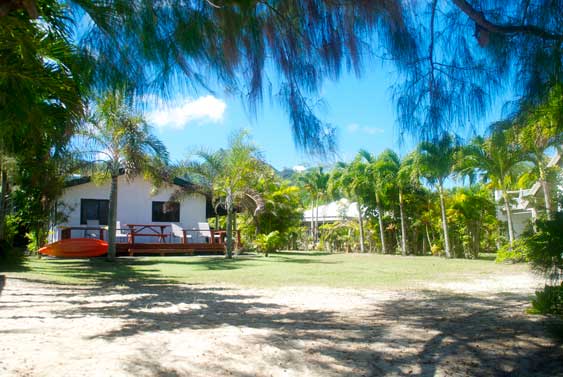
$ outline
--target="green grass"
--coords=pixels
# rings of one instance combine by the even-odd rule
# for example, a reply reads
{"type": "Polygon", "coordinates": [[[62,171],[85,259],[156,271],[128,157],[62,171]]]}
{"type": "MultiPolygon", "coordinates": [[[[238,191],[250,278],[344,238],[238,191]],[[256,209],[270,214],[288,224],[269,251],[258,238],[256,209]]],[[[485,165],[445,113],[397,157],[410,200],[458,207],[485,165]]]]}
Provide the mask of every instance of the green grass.
{"type": "Polygon", "coordinates": [[[415,285],[419,282],[461,281],[465,279],[482,278],[502,272],[518,272],[526,269],[526,265],[500,265],[488,260],[448,260],[436,257],[409,257],[357,254],[334,254],[295,252],[274,253],[269,257],[244,257],[231,260],[213,257],[152,257],[122,258],[113,264],[102,259],[67,260],[28,258],[19,266],[7,271],[8,276],[45,281],[62,284],[101,284],[137,281],[147,283],[179,283],[235,285],[255,287],[301,286],[356,287],[406,287],[415,285]]]}

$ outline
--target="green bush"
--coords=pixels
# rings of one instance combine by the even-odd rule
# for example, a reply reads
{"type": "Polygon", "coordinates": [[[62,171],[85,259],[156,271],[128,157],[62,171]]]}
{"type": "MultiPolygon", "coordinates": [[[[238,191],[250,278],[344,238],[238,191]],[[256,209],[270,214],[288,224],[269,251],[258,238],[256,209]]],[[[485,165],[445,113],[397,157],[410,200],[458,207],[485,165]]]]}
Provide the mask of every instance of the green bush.
{"type": "Polygon", "coordinates": [[[546,285],[543,290],[535,292],[536,298],[532,300],[532,308],[530,312],[538,314],[550,314],[563,315],[563,285],[559,286],[552,286],[546,285]]]}
{"type": "Polygon", "coordinates": [[[5,219],[5,241],[10,245],[12,245],[14,238],[16,235],[21,222],[21,219],[16,215],[7,215],[5,219]]]}
{"type": "Polygon", "coordinates": [[[557,213],[552,220],[538,220],[536,223],[537,233],[525,238],[524,241],[528,249],[528,258],[534,270],[542,275],[551,282],[551,285],[556,286],[562,282],[563,278],[563,213],[557,213]]]}
{"type": "Polygon", "coordinates": [[[259,234],[254,242],[255,245],[259,252],[263,252],[267,257],[269,253],[280,250],[284,244],[284,240],[279,231],[274,231],[267,234],[259,234]]]}
{"type": "Polygon", "coordinates": [[[497,263],[506,262],[518,263],[523,262],[528,262],[529,260],[528,256],[529,252],[528,246],[525,240],[516,240],[511,247],[507,244],[500,248],[497,253],[496,260],[497,263]]]}

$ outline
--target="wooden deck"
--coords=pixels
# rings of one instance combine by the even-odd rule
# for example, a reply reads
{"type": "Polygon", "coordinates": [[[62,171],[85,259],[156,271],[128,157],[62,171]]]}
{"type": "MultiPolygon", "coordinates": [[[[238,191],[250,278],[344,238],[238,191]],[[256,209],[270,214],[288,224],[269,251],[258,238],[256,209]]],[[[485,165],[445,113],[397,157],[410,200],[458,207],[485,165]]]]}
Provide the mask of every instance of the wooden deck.
{"type": "MultiPolygon", "coordinates": [[[[165,255],[176,254],[180,255],[211,254],[224,254],[226,250],[225,237],[226,232],[223,230],[209,230],[209,237],[198,237],[207,239],[205,243],[189,242],[193,237],[188,233],[202,233],[198,230],[188,230],[182,229],[183,233],[180,237],[179,242],[174,242],[179,236],[163,231],[169,225],[155,224],[128,224],[129,229],[124,229],[129,232],[126,235],[127,242],[117,242],[116,247],[117,255],[123,256],[146,255],[165,255]],[[157,242],[139,242],[138,237],[151,238],[156,238],[157,242]],[[152,232],[145,234],[138,233],[146,230],[144,229],[158,227],[157,232],[152,232]]],[[[68,239],[72,238],[72,231],[85,234],[89,231],[94,231],[99,232],[97,235],[100,240],[104,240],[107,231],[106,227],[100,226],[72,226],[68,227],[61,227],[61,239],[68,239]]],[[[234,238],[236,248],[241,247],[240,232],[238,229],[234,238]]]]}
{"type": "Polygon", "coordinates": [[[123,256],[127,255],[131,256],[143,254],[144,255],[154,255],[185,254],[189,255],[202,254],[225,254],[225,244],[213,243],[185,243],[137,243],[133,244],[129,243],[117,243],[116,248],[117,254],[123,256]]]}

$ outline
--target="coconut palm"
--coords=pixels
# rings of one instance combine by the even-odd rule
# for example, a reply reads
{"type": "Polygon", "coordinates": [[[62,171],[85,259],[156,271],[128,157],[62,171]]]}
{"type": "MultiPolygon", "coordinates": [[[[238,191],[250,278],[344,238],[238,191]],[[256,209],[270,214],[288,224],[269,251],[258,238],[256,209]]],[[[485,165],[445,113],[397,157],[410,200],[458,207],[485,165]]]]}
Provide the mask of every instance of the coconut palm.
{"type": "Polygon", "coordinates": [[[405,191],[414,186],[417,186],[420,178],[416,166],[416,154],[411,153],[401,160],[397,171],[395,183],[398,189],[399,208],[401,224],[401,252],[404,257],[407,253],[408,247],[407,243],[406,218],[404,208],[405,205],[404,198],[405,191]]]}
{"type": "Polygon", "coordinates": [[[226,258],[232,258],[234,246],[233,239],[233,233],[235,225],[235,208],[240,207],[252,212],[254,216],[264,209],[264,201],[262,197],[254,188],[259,179],[268,168],[263,162],[258,148],[251,142],[247,131],[241,130],[230,135],[228,147],[213,153],[201,152],[195,154],[195,158],[184,162],[177,171],[196,184],[186,190],[174,193],[172,197],[176,198],[183,194],[199,191],[211,195],[215,208],[223,207],[227,211],[226,248],[226,258]]]}
{"type": "Polygon", "coordinates": [[[307,172],[299,177],[299,181],[308,194],[311,199],[312,212],[311,215],[311,230],[314,243],[318,242],[319,235],[318,234],[319,221],[318,220],[318,208],[321,202],[325,201],[328,197],[328,184],[330,175],[324,172],[323,167],[318,167],[307,172]]]}
{"type": "Polygon", "coordinates": [[[534,164],[535,170],[540,182],[544,196],[544,200],[547,219],[550,220],[553,212],[550,190],[547,180],[548,170],[548,159],[545,154],[548,149],[554,147],[560,147],[563,142],[563,139],[561,119],[563,112],[561,108],[563,104],[562,96],[563,92],[563,87],[560,85],[552,89],[545,101],[538,106],[534,106],[524,109],[520,115],[514,120],[514,129],[518,143],[521,145],[523,152],[527,154],[527,159],[534,164]]]}
{"type": "Polygon", "coordinates": [[[483,180],[488,184],[489,188],[500,190],[503,199],[507,217],[509,241],[511,245],[514,241],[514,235],[512,214],[512,210],[508,194],[508,190],[513,187],[524,169],[527,167],[527,163],[523,161],[525,156],[520,146],[511,139],[510,131],[505,129],[498,124],[494,128],[489,138],[477,137],[468,145],[461,150],[456,169],[463,174],[468,175],[476,173],[481,175],[483,180]]]}
{"type": "Polygon", "coordinates": [[[439,195],[441,212],[442,228],[444,240],[444,250],[447,258],[452,257],[451,250],[445,204],[445,194],[444,183],[453,172],[456,152],[459,148],[459,142],[456,137],[450,134],[444,134],[441,138],[433,142],[423,142],[419,144],[414,157],[418,172],[431,185],[435,187],[439,195]]]}
{"type": "Polygon", "coordinates": [[[374,194],[378,214],[380,237],[382,248],[382,253],[387,253],[387,247],[386,246],[383,220],[384,210],[383,201],[389,190],[393,186],[399,167],[399,158],[393,151],[386,149],[376,158],[371,154],[364,150],[360,150],[359,154],[369,165],[368,173],[372,181],[372,190],[374,194]]]}
{"type": "Polygon", "coordinates": [[[364,204],[364,198],[368,197],[371,190],[371,184],[368,172],[368,165],[362,161],[362,156],[358,155],[350,164],[339,162],[333,170],[330,176],[329,183],[329,192],[334,196],[344,196],[357,203],[360,243],[360,252],[365,253],[365,245],[364,228],[362,208],[362,204],[364,204]]]}
{"type": "Polygon", "coordinates": [[[141,115],[134,110],[122,93],[112,92],[98,99],[95,110],[85,128],[79,133],[82,143],[78,143],[84,148],[78,152],[79,155],[89,157],[89,162],[95,169],[95,173],[100,173],[111,180],[110,188],[108,226],[108,259],[113,260],[116,256],[115,240],[116,236],[116,221],[118,182],[118,178],[123,172],[128,179],[143,173],[158,182],[165,177],[165,168],[168,163],[168,153],[162,142],[152,134],[150,128],[141,115]]]}

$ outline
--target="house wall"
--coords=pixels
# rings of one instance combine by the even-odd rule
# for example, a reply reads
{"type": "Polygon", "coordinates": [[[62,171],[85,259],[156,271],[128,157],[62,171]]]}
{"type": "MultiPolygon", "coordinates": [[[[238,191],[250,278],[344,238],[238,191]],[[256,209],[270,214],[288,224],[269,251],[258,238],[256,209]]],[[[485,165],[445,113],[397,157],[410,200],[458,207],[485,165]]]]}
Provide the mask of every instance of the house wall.
{"type": "MultiPolygon", "coordinates": [[[[532,215],[531,211],[514,211],[512,214],[513,225],[513,229],[515,238],[520,238],[532,220],[532,215]]],[[[498,211],[497,218],[502,221],[506,222],[507,218],[505,213],[498,211]]],[[[508,232],[508,230],[505,231],[508,232]]]]}
{"type": "MultiPolygon", "coordinates": [[[[167,222],[152,222],[152,201],[167,201],[178,186],[174,185],[163,186],[157,192],[153,193],[151,184],[140,177],[135,178],[129,183],[124,176],[119,176],[118,181],[118,194],[117,219],[120,223],[122,228],[125,228],[125,224],[171,224],[167,222]]],[[[80,226],[80,207],[81,199],[109,199],[110,186],[109,182],[99,185],[89,182],[84,184],[68,187],[57,202],[65,205],[63,211],[68,217],[68,222],[55,225],[69,226],[80,226]]],[[[180,204],[180,220],[177,224],[183,228],[188,229],[197,228],[197,222],[206,222],[206,197],[200,194],[190,194],[183,199],[180,204]]],[[[61,236],[54,230],[51,241],[55,241],[61,236]]],[[[80,236],[73,233],[73,237],[80,236]]]]}

